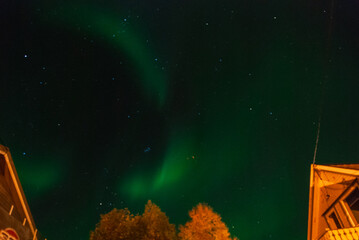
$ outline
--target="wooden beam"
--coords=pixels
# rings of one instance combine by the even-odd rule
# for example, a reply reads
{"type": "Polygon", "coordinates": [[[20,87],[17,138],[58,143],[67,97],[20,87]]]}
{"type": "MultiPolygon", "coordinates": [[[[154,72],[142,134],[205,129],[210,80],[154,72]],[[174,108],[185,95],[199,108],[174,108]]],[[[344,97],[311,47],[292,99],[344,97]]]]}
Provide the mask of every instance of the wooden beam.
{"type": "Polygon", "coordinates": [[[33,238],[33,240],[37,240],[37,235],[36,237],[37,233],[37,229],[36,228],[33,238]]]}
{"type": "Polygon", "coordinates": [[[10,211],[9,210],[9,215],[11,215],[13,211],[14,207],[14,205],[12,205],[10,211]]]}
{"type": "Polygon", "coordinates": [[[344,175],[359,176],[359,170],[352,169],[348,169],[342,168],[331,166],[320,165],[316,165],[313,167],[317,170],[325,171],[330,172],[344,174],[344,175]]]}

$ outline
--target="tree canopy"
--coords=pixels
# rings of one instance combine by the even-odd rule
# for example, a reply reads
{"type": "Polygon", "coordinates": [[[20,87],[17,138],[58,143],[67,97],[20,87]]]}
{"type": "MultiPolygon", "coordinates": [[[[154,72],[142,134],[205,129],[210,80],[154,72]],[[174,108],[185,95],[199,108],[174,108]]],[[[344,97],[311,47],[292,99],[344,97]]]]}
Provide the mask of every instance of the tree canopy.
{"type": "MultiPolygon", "coordinates": [[[[118,209],[114,209],[110,212],[101,216],[100,222],[96,226],[95,230],[90,233],[90,240],[178,240],[232,240],[227,227],[223,222],[219,214],[214,212],[212,208],[206,204],[200,203],[189,212],[191,220],[184,225],[179,227],[178,237],[176,233],[176,228],[174,224],[170,224],[167,216],[158,206],[149,200],[146,205],[142,215],[133,215],[127,208],[119,210],[118,209]]],[[[233,238],[233,240],[238,240],[237,238],[233,238]]]]}
{"type": "Polygon", "coordinates": [[[145,207],[144,214],[133,216],[128,209],[123,209],[119,210],[115,209],[108,213],[101,216],[101,220],[96,226],[95,230],[90,233],[90,240],[132,240],[136,239],[141,240],[176,240],[176,232],[175,225],[169,223],[169,220],[165,213],[156,205],[149,200],[145,207]]]}
{"type": "Polygon", "coordinates": [[[219,214],[214,212],[212,208],[206,204],[199,203],[197,206],[192,209],[189,213],[191,220],[184,225],[185,226],[180,226],[180,231],[178,235],[180,240],[233,240],[230,238],[230,234],[226,225],[223,223],[219,214]]]}
{"type": "Polygon", "coordinates": [[[150,201],[149,200],[145,207],[145,210],[142,216],[142,220],[144,224],[145,227],[146,225],[146,234],[144,238],[142,239],[147,240],[154,240],[152,239],[161,240],[171,240],[176,239],[176,229],[174,224],[170,224],[168,218],[164,212],[162,212],[160,208],[155,204],[154,204],[150,201]]]}

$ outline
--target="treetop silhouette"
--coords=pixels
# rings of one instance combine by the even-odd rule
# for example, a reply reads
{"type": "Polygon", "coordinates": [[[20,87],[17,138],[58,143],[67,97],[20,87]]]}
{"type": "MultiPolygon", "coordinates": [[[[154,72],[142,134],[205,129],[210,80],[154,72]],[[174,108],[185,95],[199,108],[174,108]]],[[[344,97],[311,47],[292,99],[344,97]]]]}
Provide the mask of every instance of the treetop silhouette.
{"type": "MultiPolygon", "coordinates": [[[[230,238],[230,234],[227,227],[223,222],[219,214],[214,212],[211,207],[204,203],[200,203],[190,211],[189,214],[191,221],[187,222],[184,226],[180,226],[180,231],[178,235],[181,240],[233,240],[230,238]]],[[[238,238],[233,238],[235,240],[238,238]]]]}
{"type": "Polygon", "coordinates": [[[175,225],[169,223],[168,217],[166,215],[160,208],[149,200],[145,207],[144,215],[138,215],[134,216],[128,209],[123,209],[119,210],[115,209],[108,213],[101,216],[101,220],[96,226],[95,230],[90,233],[90,240],[162,240],[176,240],[176,232],[175,225]]]}
{"type": "MultiPolygon", "coordinates": [[[[200,203],[189,212],[191,220],[184,225],[179,227],[180,232],[176,235],[176,228],[174,224],[170,224],[167,216],[158,206],[149,200],[145,206],[143,214],[134,216],[127,208],[119,210],[118,209],[114,209],[110,212],[101,216],[100,222],[96,226],[95,230],[90,233],[90,240],[178,240],[232,240],[228,229],[224,223],[223,223],[219,214],[214,212],[212,208],[206,204],[200,203]]],[[[233,240],[238,240],[237,238],[233,238],[233,240]]]]}

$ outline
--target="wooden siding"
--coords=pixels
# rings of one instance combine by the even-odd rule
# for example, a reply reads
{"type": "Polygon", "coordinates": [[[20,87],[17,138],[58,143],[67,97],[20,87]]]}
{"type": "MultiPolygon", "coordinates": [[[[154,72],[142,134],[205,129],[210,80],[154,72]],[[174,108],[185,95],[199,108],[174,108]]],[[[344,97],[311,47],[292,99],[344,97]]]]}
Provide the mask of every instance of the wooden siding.
{"type": "Polygon", "coordinates": [[[15,229],[18,234],[20,238],[20,240],[32,240],[32,234],[30,229],[26,223],[24,227],[22,224],[22,221],[20,221],[13,216],[10,216],[7,211],[5,211],[2,209],[0,209],[0,229],[12,228],[15,229]]]}

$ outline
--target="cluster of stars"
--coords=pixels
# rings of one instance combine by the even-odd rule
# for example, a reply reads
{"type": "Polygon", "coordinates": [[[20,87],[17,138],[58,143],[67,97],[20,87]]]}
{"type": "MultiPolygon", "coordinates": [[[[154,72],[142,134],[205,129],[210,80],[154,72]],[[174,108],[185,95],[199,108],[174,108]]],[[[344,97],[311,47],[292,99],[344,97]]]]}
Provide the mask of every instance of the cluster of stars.
{"type": "Polygon", "coordinates": [[[145,147],[144,152],[147,153],[151,151],[152,150],[150,146],[146,146],[148,147],[145,147]]]}

